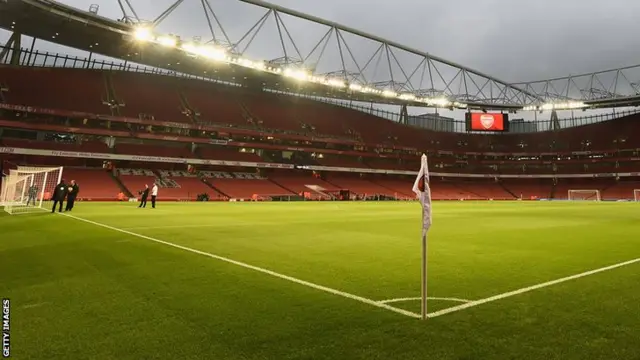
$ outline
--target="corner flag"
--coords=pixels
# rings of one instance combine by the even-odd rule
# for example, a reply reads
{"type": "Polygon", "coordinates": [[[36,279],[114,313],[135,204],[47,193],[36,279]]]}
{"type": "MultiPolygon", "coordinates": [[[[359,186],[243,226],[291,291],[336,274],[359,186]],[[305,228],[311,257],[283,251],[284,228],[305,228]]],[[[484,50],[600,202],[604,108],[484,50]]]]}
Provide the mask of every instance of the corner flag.
{"type": "Polygon", "coordinates": [[[429,182],[429,177],[428,162],[426,154],[423,154],[421,158],[421,166],[414,184],[413,189],[420,201],[422,208],[422,282],[421,287],[422,291],[421,302],[421,314],[424,321],[427,317],[427,233],[430,228],[432,223],[431,198],[431,194],[429,182]]]}
{"type": "Polygon", "coordinates": [[[413,189],[421,203],[423,212],[423,236],[425,236],[430,227],[432,222],[431,211],[431,195],[429,183],[429,177],[428,162],[426,154],[423,154],[421,160],[421,167],[414,183],[413,189]]]}

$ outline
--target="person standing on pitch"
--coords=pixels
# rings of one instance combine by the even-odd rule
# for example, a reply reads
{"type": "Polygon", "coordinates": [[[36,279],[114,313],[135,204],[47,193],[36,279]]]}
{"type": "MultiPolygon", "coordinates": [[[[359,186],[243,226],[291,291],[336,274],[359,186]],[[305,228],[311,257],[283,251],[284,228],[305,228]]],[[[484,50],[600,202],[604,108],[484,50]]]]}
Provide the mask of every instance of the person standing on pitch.
{"type": "Polygon", "coordinates": [[[30,186],[28,190],[28,196],[27,207],[32,201],[34,206],[36,205],[36,201],[38,189],[38,187],[34,184],[30,186]]]}
{"type": "Polygon", "coordinates": [[[149,193],[149,189],[150,190],[147,184],[145,184],[145,188],[144,190],[140,192],[141,196],[141,199],[140,203],[139,208],[146,208],[147,201],[149,193]]]}
{"type": "Polygon", "coordinates": [[[52,199],[53,201],[52,213],[54,213],[57,205],[59,202],[59,212],[62,212],[63,203],[68,190],[64,180],[63,178],[61,181],[56,187],[53,193],[52,199]]]}
{"type": "Polygon", "coordinates": [[[154,182],[151,192],[152,208],[155,208],[156,200],[157,199],[158,187],[156,183],[154,182]]]}
{"type": "Polygon", "coordinates": [[[79,192],[79,187],[75,181],[76,180],[71,180],[71,186],[68,188],[67,203],[65,210],[66,211],[70,211],[72,210],[74,206],[75,200],[79,192]]]}

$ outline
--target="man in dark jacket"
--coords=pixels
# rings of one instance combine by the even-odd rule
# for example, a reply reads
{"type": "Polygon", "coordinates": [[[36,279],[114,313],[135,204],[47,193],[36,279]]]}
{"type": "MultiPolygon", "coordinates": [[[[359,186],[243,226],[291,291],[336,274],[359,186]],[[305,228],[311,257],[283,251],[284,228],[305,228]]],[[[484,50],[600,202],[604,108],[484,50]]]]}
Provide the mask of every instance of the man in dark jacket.
{"type": "Polygon", "coordinates": [[[55,212],[56,207],[59,202],[59,212],[63,212],[62,211],[63,204],[66,194],[67,196],[68,188],[63,178],[61,181],[56,187],[53,193],[52,200],[53,200],[53,204],[52,213],[55,212]]]}
{"type": "Polygon", "coordinates": [[[141,199],[139,207],[140,208],[146,207],[147,200],[149,193],[149,189],[148,185],[145,184],[145,189],[141,191],[140,190],[141,198],[141,199]]]}
{"type": "Polygon", "coordinates": [[[27,206],[31,203],[33,203],[34,206],[36,206],[36,201],[38,189],[38,187],[34,184],[30,186],[28,190],[28,195],[27,206]]]}
{"type": "Polygon", "coordinates": [[[71,180],[71,186],[68,188],[67,203],[65,210],[66,211],[70,211],[73,209],[75,200],[79,192],[79,187],[75,181],[76,180],[71,180]]]}

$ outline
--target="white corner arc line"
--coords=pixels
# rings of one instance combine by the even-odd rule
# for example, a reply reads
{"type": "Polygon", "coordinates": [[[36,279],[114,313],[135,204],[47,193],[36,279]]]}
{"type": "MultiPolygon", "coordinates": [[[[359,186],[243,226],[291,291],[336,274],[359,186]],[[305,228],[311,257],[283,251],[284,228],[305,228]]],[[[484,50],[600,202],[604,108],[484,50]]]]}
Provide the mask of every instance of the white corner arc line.
{"type": "Polygon", "coordinates": [[[428,314],[428,318],[433,318],[473,307],[495,301],[514,296],[535,290],[573,280],[629,265],[640,262],[640,258],[636,258],[631,260],[581,273],[574,275],[554,280],[523,288],[482,299],[473,301],[446,309],[441,310],[428,314]]]}
{"type": "Polygon", "coordinates": [[[205,256],[221,261],[269,275],[295,283],[336,295],[354,300],[363,303],[417,319],[422,318],[419,314],[398,308],[370,299],[331,288],[313,283],[269,270],[221,256],[165,241],[114,227],[68,214],[59,214],[64,216],[122,233],[176,248],[186,251],[205,256]]]}
{"type": "MultiPolygon", "coordinates": [[[[399,302],[414,301],[420,300],[423,298],[419,297],[407,297],[405,298],[397,298],[379,301],[379,303],[383,304],[387,304],[399,302]]],[[[444,301],[468,303],[473,301],[471,300],[457,298],[443,297],[427,297],[427,300],[444,301]]]]}

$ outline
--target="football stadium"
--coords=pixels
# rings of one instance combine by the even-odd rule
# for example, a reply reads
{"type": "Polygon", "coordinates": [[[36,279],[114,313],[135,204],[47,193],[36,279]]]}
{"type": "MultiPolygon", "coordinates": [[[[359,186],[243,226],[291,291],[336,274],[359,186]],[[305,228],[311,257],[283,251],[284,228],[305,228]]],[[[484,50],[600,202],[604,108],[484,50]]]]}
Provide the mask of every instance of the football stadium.
{"type": "MultiPolygon", "coordinates": [[[[2,300],[2,357],[14,359],[594,359],[640,359],[640,113],[640,66],[631,59],[621,66],[522,81],[479,70],[318,15],[258,0],[163,0],[151,7],[132,0],[102,1],[0,0],[0,158],[2,176],[0,202],[0,296],[2,300]]],[[[519,63],[522,73],[535,64],[519,63]]]]}

